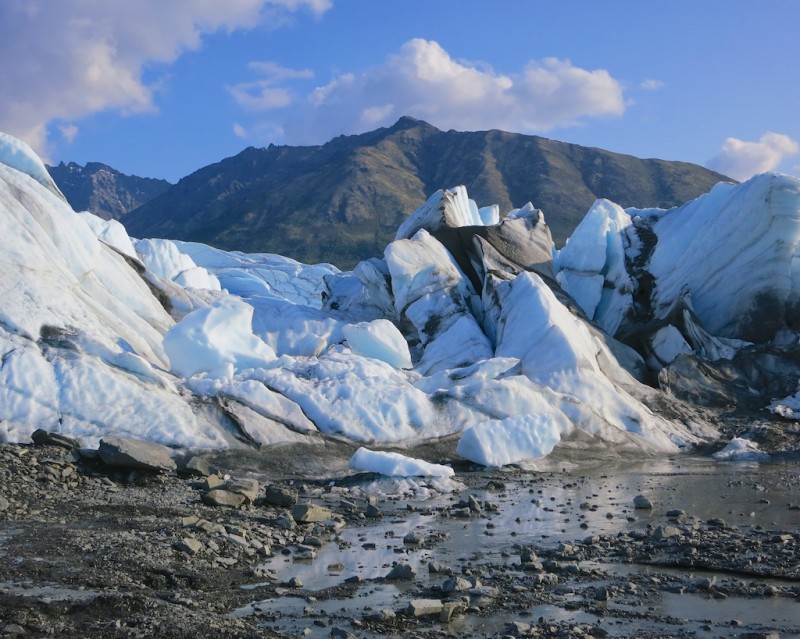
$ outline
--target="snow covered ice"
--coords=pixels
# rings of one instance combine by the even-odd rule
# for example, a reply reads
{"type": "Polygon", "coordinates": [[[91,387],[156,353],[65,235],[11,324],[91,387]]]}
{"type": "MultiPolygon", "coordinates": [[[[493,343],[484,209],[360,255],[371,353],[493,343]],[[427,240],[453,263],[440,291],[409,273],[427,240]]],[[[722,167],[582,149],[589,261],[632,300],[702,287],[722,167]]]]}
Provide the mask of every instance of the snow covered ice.
{"type": "MultiPolygon", "coordinates": [[[[295,442],[335,435],[375,448],[388,443],[402,447],[450,435],[459,456],[480,464],[499,467],[591,445],[646,452],[668,452],[716,435],[714,429],[685,415],[671,397],[755,388],[748,375],[754,361],[792,380],[781,408],[789,417],[800,371],[793,369],[794,321],[800,300],[800,182],[784,176],[764,175],[739,186],[721,185],[704,197],[675,210],[624,210],[609,201],[597,201],[563,249],[555,251],[542,213],[529,204],[501,218],[497,206],[479,208],[462,187],[436,193],[403,224],[381,258],[371,258],[345,274],[330,265],[304,265],[279,255],[226,252],[197,243],[129,238],[121,224],[73,212],[49,182],[39,159],[22,144],[7,136],[0,138],[0,262],[5,283],[0,318],[0,439],[25,442],[36,428],[60,432],[92,444],[105,434],[138,437],[180,447],[222,447],[295,442]],[[702,375],[723,360],[731,384],[718,388],[719,377],[702,375]],[[673,403],[669,418],[653,408],[673,403]],[[768,343],[773,359],[761,357],[768,343]]],[[[351,461],[352,468],[403,475],[435,472],[421,461],[361,449],[351,461]]]]}

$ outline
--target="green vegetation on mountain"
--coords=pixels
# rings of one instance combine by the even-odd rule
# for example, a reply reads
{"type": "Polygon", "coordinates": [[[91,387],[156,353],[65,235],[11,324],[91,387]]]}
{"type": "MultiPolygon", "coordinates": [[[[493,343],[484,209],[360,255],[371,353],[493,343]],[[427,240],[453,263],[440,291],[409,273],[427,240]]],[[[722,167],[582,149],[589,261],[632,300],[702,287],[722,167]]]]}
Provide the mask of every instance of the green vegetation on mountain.
{"type": "Polygon", "coordinates": [[[539,137],[501,132],[444,132],[424,122],[404,116],[394,126],[355,136],[341,136],[321,146],[248,148],[237,155],[201,169],[126,216],[125,223],[131,235],[200,241],[228,250],[280,253],[305,262],[330,262],[347,269],[362,259],[381,254],[402,221],[437,189],[464,184],[479,206],[498,204],[502,213],[530,202],[543,210],[557,245],[561,246],[596,198],[605,197],[626,207],[675,206],[706,192],[725,176],[690,163],[638,158],[539,137]]]}

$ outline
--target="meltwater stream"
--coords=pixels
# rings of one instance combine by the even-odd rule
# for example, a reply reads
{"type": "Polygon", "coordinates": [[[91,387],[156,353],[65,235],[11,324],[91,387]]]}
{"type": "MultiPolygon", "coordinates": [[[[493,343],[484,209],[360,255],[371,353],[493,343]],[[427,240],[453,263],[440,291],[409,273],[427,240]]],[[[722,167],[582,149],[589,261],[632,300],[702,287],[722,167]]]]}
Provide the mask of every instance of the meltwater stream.
{"type": "MultiPolygon", "coordinates": [[[[280,584],[296,577],[303,583],[303,597],[286,595],[254,602],[232,614],[263,616],[265,624],[282,631],[326,638],[331,627],[314,619],[359,619],[373,611],[385,609],[399,610],[419,592],[438,587],[445,577],[428,572],[430,563],[452,566],[457,572],[465,565],[480,573],[482,565],[511,571],[519,570],[519,547],[552,548],[562,542],[577,542],[590,535],[615,534],[664,524],[667,511],[679,509],[704,521],[716,517],[740,528],[762,526],[768,529],[796,531],[800,525],[800,468],[791,463],[722,463],[695,457],[679,457],[562,473],[489,475],[472,474],[466,481],[471,486],[456,494],[436,494],[428,500],[399,499],[394,510],[385,505],[383,519],[344,529],[337,538],[317,550],[315,559],[296,561],[292,556],[278,555],[262,566],[264,573],[280,584]],[[469,496],[492,506],[469,518],[442,516],[443,508],[469,496]],[[336,588],[350,577],[363,580],[351,597],[315,598],[314,593],[336,588]],[[382,579],[397,562],[410,565],[417,574],[412,582],[387,582],[382,579]],[[644,493],[653,503],[652,510],[634,510],[633,497],[644,493]],[[430,542],[421,546],[403,542],[408,532],[414,532],[430,542]]],[[[755,600],[738,597],[718,599],[699,593],[661,593],[656,600],[647,602],[645,620],[635,606],[616,601],[605,603],[601,615],[591,614],[572,604],[570,587],[564,585],[556,598],[524,611],[523,617],[576,624],[603,624],[610,635],[625,636],[635,628],[657,634],[675,632],[675,619],[691,628],[692,636],[720,636],[720,626],[738,637],[730,623],[783,628],[782,637],[800,637],[800,602],[790,596],[755,600]],[[659,629],[654,620],[662,617],[671,619],[672,627],[659,629]]],[[[520,619],[519,610],[512,614],[468,615],[440,627],[441,632],[472,636],[502,634],[507,622],[520,619]]],[[[600,580],[635,575],[670,575],[670,569],[614,564],[594,566],[600,580]]]]}

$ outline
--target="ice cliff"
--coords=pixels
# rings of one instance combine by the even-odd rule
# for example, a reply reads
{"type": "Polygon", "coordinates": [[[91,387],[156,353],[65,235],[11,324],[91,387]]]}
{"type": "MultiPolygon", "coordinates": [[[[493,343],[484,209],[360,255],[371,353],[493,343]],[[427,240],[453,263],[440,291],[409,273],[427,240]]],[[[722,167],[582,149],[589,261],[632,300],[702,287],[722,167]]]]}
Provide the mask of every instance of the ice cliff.
{"type": "MultiPolygon", "coordinates": [[[[41,161],[17,140],[0,136],[0,260],[4,284],[0,316],[0,440],[25,441],[37,427],[64,433],[90,444],[105,435],[127,435],[184,447],[217,447],[280,443],[337,435],[362,444],[407,446],[434,438],[454,437],[457,455],[481,464],[499,466],[547,456],[557,447],[605,446],[650,452],[672,451],[715,435],[675,398],[707,404],[746,401],[760,407],[794,392],[800,376],[795,318],[800,294],[797,242],[800,237],[800,182],[786,176],[764,175],[738,186],[724,184],[677,210],[623,210],[609,201],[597,201],[565,247],[555,252],[543,214],[530,204],[501,218],[496,207],[477,208],[463,187],[438,192],[406,220],[383,254],[344,274],[331,265],[304,265],[276,255],[226,252],[198,244],[164,240],[131,240],[120,224],[73,212],[42,174],[41,161]]],[[[774,410],[791,413],[791,397],[774,410]]]]}

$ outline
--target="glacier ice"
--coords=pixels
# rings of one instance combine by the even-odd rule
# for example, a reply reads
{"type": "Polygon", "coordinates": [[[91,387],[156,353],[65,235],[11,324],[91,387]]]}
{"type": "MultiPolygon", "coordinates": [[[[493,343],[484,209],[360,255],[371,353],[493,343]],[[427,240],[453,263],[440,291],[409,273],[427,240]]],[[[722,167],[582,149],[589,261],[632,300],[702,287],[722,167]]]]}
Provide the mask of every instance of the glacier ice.
{"type": "Polygon", "coordinates": [[[436,464],[413,458],[395,452],[375,451],[360,447],[352,456],[349,463],[351,469],[362,472],[374,472],[390,477],[452,477],[455,473],[452,467],[436,464]]]}
{"type": "MultiPolygon", "coordinates": [[[[0,313],[0,439],[23,440],[39,427],[92,441],[109,434],[147,438],[174,446],[198,447],[293,443],[312,437],[339,436],[363,444],[414,445],[433,438],[453,437],[458,455],[489,467],[518,463],[596,441],[622,450],[669,451],[715,435],[664,393],[640,382],[645,378],[674,394],[717,393],[725,402],[732,383],[743,397],[765,377],[772,392],[775,378],[794,381],[780,397],[791,395],[800,376],[795,319],[800,303],[800,181],[768,174],[738,186],[721,184],[705,197],[673,210],[627,210],[602,199],[592,207],[565,247],[556,252],[542,213],[530,203],[501,219],[497,206],[479,208],[463,187],[437,192],[403,224],[381,258],[371,258],[345,274],[330,265],[304,265],[278,255],[226,252],[197,243],[144,239],[132,242],[121,225],[76,213],[40,180],[38,158],[0,137],[0,264],[5,282],[0,313]],[[672,403],[669,418],[651,407],[672,403]]],[[[365,450],[354,456],[354,467],[420,473],[421,462],[365,450]]],[[[773,410],[789,416],[800,402],[791,396],[775,402],[773,410]]]]}

